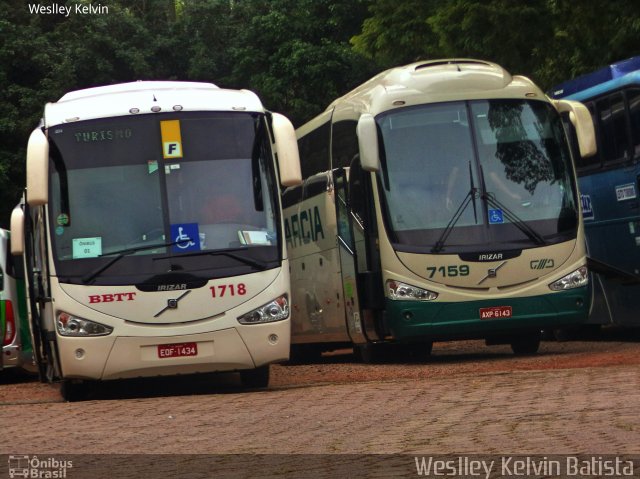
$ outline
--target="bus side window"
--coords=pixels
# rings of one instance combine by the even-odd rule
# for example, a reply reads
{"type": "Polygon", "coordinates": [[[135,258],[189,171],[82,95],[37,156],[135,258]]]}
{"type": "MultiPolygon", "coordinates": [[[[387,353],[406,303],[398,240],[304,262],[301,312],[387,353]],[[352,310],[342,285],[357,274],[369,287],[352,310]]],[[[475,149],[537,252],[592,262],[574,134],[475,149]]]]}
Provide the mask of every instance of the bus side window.
{"type": "Polygon", "coordinates": [[[629,159],[629,142],[626,118],[624,99],[622,93],[619,92],[596,101],[596,105],[601,133],[600,137],[602,150],[602,157],[604,164],[622,161],[629,159]]]}
{"type": "Polygon", "coordinates": [[[346,120],[337,122],[332,125],[332,169],[349,167],[352,159],[359,153],[359,148],[357,135],[356,131],[357,127],[357,121],[353,120],[346,120]]]}
{"type": "Polygon", "coordinates": [[[349,204],[352,212],[364,227],[370,226],[371,222],[367,207],[367,196],[369,192],[365,183],[368,179],[368,173],[362,170],[359,159],[359,147],[357,135],[357,121],[353,120],[344,120],[332,124],[332,166],[334,169],[339,168],[349,168],[349,180],[348,184],[349,204]]]}
{"type": "Polygon", "coordinates": [[[630,123],[632,135],[633,157],[636,158],[640,156],[640,89],[634,88],[627,91],[627,96],[629,111],[630,123]]]}
{"type": "Polygon", "coordinates": [[[302,200],[302,184],[297,186],[291,187],[286,188],[282,195],[282,207],[287,208],[295,205],[302,200]]]}
{"type": "Polygon", "coordinates": [[[305,179],[319,172],[330,170],[329,148],[330,136],[330,121],[326,123],[298,140],[302,178],[305,179]]]}

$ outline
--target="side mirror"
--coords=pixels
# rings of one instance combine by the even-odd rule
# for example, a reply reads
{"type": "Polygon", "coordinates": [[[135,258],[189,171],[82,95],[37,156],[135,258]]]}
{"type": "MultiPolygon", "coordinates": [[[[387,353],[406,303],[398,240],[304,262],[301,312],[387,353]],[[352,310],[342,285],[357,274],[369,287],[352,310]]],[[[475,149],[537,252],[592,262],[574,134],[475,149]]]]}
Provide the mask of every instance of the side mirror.
{"type": "Polygon", "coordinates": [[[579,147],[581,157],[589,157],[595,155],[597,150],[593,120],[587,107],[580,103],[575,101],[563,100],[558,100],[553,102],[555,107],[560,113],[569,112],[569,118],[575,129],[579,147]]]}
{"type": "Polygon", "coordinates": [[[10,228],[11,232],[10,239],[10,244],[11,254],[15,256],[23,255],[24,251],[24,212],[21,206],[18,206],[13,209],[10,220],[10,228]]]}
{"type": "Polygon", "coordinates": [[[272,122],[280,173],[280,181],[283,186],[294,186],[302,184],[302,179],[298,147],[295,130],[291,122],[283,115],[276,113],[272,113],[272,122]]]}
{"type": "Polygon", "coordinates": [[[379,170],[380,166],[379,159],[379,155],[377,131],[377,126],[373,115],[365,113],[361,115],[357,125],[357,132],[360,155],[360,160],[362,168],[366,171],[374,172],[379,170]]]}
{"type": "Polygon", "coordinates": [[[26,197],[27,203],[31,206],[39,206],[48,203],[48,177],[49,155],[49,146],[47,138],[41,129],[37,128],[31,134],[28,142],[27,151],[27,184],[26,197]]]}

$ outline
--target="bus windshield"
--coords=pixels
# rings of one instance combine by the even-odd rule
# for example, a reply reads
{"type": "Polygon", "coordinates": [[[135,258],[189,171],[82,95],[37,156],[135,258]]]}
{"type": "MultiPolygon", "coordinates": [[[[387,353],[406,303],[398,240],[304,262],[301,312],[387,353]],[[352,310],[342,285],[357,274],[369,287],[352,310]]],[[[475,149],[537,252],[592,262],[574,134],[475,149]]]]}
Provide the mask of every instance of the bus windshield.
{"type": "Polygon", "coordinates": [[[258,264],[268,268],[277,267],[281,259],[279,231],[274,194],[277,193],[269,140],[263,115],[237,112],[188,112],[164,116],[154,115],[108,118],[61,125],[50,128],[51,164],[49,215],[56,271],[62,282],[78,283],[87,273],[96,284],[133,284],[170,271],[178,271],[209,279],[252,272],[258,264]],[[113,264],[102,271],[101,267],[111,260],[113,264]],[[234,254],[215,254],[221,251],[234,251],[234,254]],[[112,261],[115,255],[121,255],[118,261],[112,261]]]}
{"type": "Polygon", "coordinates": [[[387,229],[396,248],[403,251],[452,253],[528,247],[565,241],[575,236],[578,224],[575,187],[571,177],[570,153],[565,145],[563,128],[558,113],[547,102],[499,99],[455,102],[409,107],[379,115],[377,120],[383,139],[382,170],[380,179],[387,229]],[[447,236],[446,245],[437,246],[447,236]]]}

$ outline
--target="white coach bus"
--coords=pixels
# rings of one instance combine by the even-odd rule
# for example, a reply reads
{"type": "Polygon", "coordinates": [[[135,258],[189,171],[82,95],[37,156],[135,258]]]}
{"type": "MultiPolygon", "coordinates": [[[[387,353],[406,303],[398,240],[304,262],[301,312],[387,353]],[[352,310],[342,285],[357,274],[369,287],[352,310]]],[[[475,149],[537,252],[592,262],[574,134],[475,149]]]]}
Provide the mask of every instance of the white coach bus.
{"type": "Polygon", "coordinates": [[[574,102],[552,101],[527,78],[512,75],[494,63],[465,59],[421,62],[385,71],[332,103],[324,112],[297,130],[304,184],[284,191],[285,228],[291,264],[293,305],[292,340],[294,354],[310,354],[351,345],[368,360],[387,344],[400,344],[403,350],[428,355],[435,340],[474,338],[510,345],[516,354],[534,353],[538,350],[542,328],[557,328],[586,321],[590,302],[583,227],[572,159],[560,113],[569,112],[584,157],[595,153],[593,124],[585,106],[574,102]]]}
{"type": "Polygon", "coordinates": [[[43,381],[62,380],[63,397],[72,400],[84,397],[95,380],[238,370],[245,385],[260,387],[268,385],[270,363],[288,359],[290,342],[289,269],[284,241],[279,187],[301,182],[295,131],[285,116],[267,112],[253,92],[221,89],[212,84],[184,82],[135,82],[71,92],[45,107],[42,123],[30,136],[27,153],[27,185],[24,199],[11,215],[12,254],[24,254],[30,318],[35,343],[34,352],[43,381]]]}

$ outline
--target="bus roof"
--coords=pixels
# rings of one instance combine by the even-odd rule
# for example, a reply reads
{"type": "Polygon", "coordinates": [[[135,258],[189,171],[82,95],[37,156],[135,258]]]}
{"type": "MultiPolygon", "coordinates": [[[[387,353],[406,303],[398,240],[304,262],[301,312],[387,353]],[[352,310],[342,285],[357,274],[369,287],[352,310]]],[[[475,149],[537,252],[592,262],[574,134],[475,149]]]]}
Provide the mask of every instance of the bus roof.
{"type": "Polygon", "coordinates": [[[628,84],[638,83],[639,79],[640,61],[640,55],[618,62],[612,64],[597,70],[567,81],[555,86],[550,89],[550,95],[554,98],[564,98],[572,100],[583,101],[600,95],[619,88],[628,84]]]}
{"type": "Polygon", "coordinates": [[[558,98],[580,101],[586,101],[588,100],[621,88],[625,86],[634,84],[636,85],[640,84],[640,70],[638,70],[599,84],[589,88],[566,95],[560,94],[554,96],[558,98]]]}
{"type": "Polygon", "coordinates": [[[326,110],[336,109],[342,104],[349,104],[358,111],[376,114],[399,106],[464,99],[507,98],[535,98],[546,99],[545,94],[527,78],[520,76],[513,76],[502,67],[492,62],[470,59],[445,59],[418,62],[384,71],[332,103],[326,110]]]}
{"type": "Polygon", "coordinates": [[[71,122],[98,118],[179,111],[240,111],[263,112],[264,108],[256,94],[247,90],[234,90],[222,89],[211,83],[158,81],[140,81],[92,88],[67,93],[58,102],[46,104],[44,117],[45,127],[71,122]]]}

